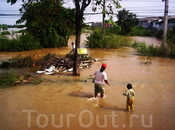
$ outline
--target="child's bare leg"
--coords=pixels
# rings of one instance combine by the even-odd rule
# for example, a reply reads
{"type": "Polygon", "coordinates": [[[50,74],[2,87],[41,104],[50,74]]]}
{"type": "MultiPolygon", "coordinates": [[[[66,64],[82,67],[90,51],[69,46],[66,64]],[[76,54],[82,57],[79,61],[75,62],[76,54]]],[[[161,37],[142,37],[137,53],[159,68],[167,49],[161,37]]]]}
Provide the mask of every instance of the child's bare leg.
{"type": "Polygon", "coordinates": [[[131,110],[134,110],[134,99],[131,100],[131,105],[130,106],[131,110]]]}
{"type": "Polygon", "coordinates": [[[97,97],[98,93],[95,92],[95,99],[97,97]]]}

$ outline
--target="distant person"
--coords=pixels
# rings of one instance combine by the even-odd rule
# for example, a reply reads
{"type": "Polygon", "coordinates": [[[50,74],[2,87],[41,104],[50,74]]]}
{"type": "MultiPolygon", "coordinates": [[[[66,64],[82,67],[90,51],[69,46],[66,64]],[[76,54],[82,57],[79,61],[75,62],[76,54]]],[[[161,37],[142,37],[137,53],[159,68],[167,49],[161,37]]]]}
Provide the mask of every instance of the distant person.
{"type": "Polygon", "coordinates": [[[75,43],[73,42],[71,43],[72,47],[72,51],[76,50],[75,49],[75,43]]]}
{"type": "Polygon", "coordinates": [[[122,94],[125,96],[127,96],[126,105],[126,111],[129,111],[134,110],[134,99],[135,93],[133,89],[131,88],[134,87],[130,84],[127,84],[127,86],[128,90],[124,91],[126,92],[122,94]]]}
{"type": "Polygon", "coordinates": [[[107,65],[106,64],[102,64],[101,68],[95,71],[93,75],[95,75],[95,77],[93,81],[94,82],[94,86],[95,88],[94,89],[95,93],[94,91],[95,95],[95,99],[97,96],[99,92],[101,95],[100,97],[103,98],[104,96],[104,91],[105,93],[104,86],[104,82],[108,85],[110,85],[108,82],[106,73],[104,71],[107,67],[107,65]]]}

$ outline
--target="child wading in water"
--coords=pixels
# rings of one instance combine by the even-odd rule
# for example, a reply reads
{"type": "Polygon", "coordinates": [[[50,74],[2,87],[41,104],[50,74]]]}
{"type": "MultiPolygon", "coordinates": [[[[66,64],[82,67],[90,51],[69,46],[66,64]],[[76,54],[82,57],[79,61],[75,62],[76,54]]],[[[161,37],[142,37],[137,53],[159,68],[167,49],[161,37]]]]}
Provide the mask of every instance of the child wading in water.
{"type": "Polygon", "coordinates": [[[122,94],[125,96],[127,96],[126,107],[126,111],[129,111],[134,110],[134,99],[135,93],[133,89],[132,90],[132,85],[131,84],[127,84],[128,91],[127,89],[125,93],[122,94]]]}

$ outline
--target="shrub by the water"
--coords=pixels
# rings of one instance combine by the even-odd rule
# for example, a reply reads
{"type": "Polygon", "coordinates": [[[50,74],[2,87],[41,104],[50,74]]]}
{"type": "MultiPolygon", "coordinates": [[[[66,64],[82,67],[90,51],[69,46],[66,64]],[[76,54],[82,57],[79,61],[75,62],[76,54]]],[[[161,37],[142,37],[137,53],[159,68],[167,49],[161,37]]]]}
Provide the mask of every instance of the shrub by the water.
{"type": "Polygon", "coordinates": [[[108,35],[105,35],[105,36],[103,39],[102,32],[101,30],[95,30],[90,33],[90,36],[87,37],[87,41],[86,45],[91,48],[103,48],[114,49],[118,48],[122,46],[130,46],[131,44],[130,40],[117,35],[112,34],[108,35]]]}
{"type": "Polygon", "coordinates": [[[160,47],[158,46],[148,45],[147,47],[146,43],[142,42],[135,42],[133,45],[134,49],[135,47],[137,51],[140,55],[149,56],[155,56],[166,57],[175,58],[175,45],[171,44],[170,46],[169,44],[167,48],[163,48],[161,45],[160,47]]]}
{"type": "Polygon", "coordinates": [[[132,28],[130,33],[129,34],[129,35],[134,36],[150,36],[151,35],[151,31],[147,29],[144,29],[146,28],[139,26],[134,27],[132,28]]]}
{"type": "MultiPolygon", "coordinates": [[[[167,34],[167,42],[170,44],[175,44],[175,26],[172,26],[172,27],[168,29],[167,34]]],[[[155,34],[156,38],[162,39],[163,37],[163,30],[160,30],[155,34]]]]}
{"type": "Polygon", "coordinates": [[[0,66],[0,68],[13,68],[28,67],[32,67],[34,63],[35,62],[33,57],[31,55],[27,56],[25,56],[25,57],[20,54],[21,55],[18,55],[9,59],[8,61],[3,62],[0,66]]]}
{"type": "Polygon", "coordinates": [[[26,34],[24,35],[15,36],[17,37],[15,38],[9,39],[8,37],[4,36],[1,35],[0,38],[0,51],[9,51],[13,52],[18,51],[27,51],[29,50],[41,48],[40,44],[37,41],[33,36],[26,34]]]}
{"type": "Polygon", "coordinates": [[[1,32],[1,35],[9,35],[11,33],[8,31],[5,31],[1,32]]]}
{"type": "Polygon", "coordinates": [[[45,80],[40,78],[35,78],[28,74],[24,72],[17,72],[14,70],[10,70],[2,73],[0,73],[0,87],[14,86],[15,85],[27,83],[38,84],[43,82],[45,80]]]}

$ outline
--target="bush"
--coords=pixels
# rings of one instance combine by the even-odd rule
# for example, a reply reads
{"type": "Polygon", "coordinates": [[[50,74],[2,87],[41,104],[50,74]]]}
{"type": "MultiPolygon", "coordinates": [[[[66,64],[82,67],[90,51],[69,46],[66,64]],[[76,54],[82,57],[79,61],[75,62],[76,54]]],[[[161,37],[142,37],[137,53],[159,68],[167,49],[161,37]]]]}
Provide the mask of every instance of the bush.
{"type": "Polygon", "coordinates": [[[166,57],[175,58],[175,45],[172,44],[170,45],[166,48],[163,48],[161,45],[160,47],[151,45],[147,46],[144,42],[135,42],[133,45],[134,48],[136,48],[137,52],[142,55],[147,56],[157,56],[166,57]]]}
{"type": "Polygon", "coordinates": [[[5,72],[1,74],[0,75],[0,80],[1,78],[0,82],[0,86],[3,85],[1,86],[6,85],[13,85],[17,84],[17,80],[18,82],[17,75],[16,77],[14,72],[5,72]]]}
{"type": "Polygon", "coordinates": [[[26,34],[24,35],[16,36],[16,40],[15,38],[11,39],[7,38],[9,37],[4,36],[0,36],[0,51],[13,51],[11,52],[18,51],[28,51],[28,50],[40,48],[40,45],[34,37],[28,34],[26,34]]]}
{"type": "MultiPolygon", "coordinates": [[[[175,44],[175,26],[172,26],[172,27],[168,29],[167,34],[167,42],[170,44],[175,44]]],[[[156,38],[162,39],[163,37],[163,30],[159,30],[156,34],[156,36],[155,34],[156,38]]]]}
{"type": "Polygon", "coordinates": [[[95,30],[90,33],[90,36],[87,37],[87,41],[88,40],[86,45],[89,47],[94,48],[101,48],[101,42],[103,38],[101,34],[101,31],[99,30],[95,30]]]}
{"type": "Polygon", "coordinates": [[[43,79],[35,78],[31,77],[31,75],[24,73],[26,72],[21,72],[19,73],[18,71],[18,73],[14,70],[9,70],[11,71],[7,71],[5,72],[0,74],[0,80],[1,78],[0,82],[0,86],[2,87],[5,86],[9,86],[13,85],[13,86],[18,84],[29,83],[29,82],[33,84],[38,84],[44,81],[43,79]]]}
{"type": "Polygon", "coordinates": [[[4,31],[0,33],[3,35],[9,35],[11,33],[8,31],[4,31]]]}
{"type": "Polygon", "coordinates": [[[117,34],[115,35],[120,34],[121,28],[120,26],[114,25],[115,26],[111,27],[105,29],[105,33],[108,35],[113,34],[117,34]]]}
{"type": "Polygon", "coordinates": [[[137,26],[132,28],[130,33],[129,34],[129,35],[134,36],[150,36],[151,35],[151,31],[144,28],[140,26],[137,26]]]}
{"type": "Polygon", "coordinates": [[[24,51],[28,51],[29,50],[41,48],[40,44],[36,39],[36,38],[28,34],[24,34],[26,35],[21,35],[17,37],[17,41],[19,41],[18,44],[19,42],[18,46],[19,44],[19,50],[24,51]]]}
{"type": "Polygon", "coordinates": [[[163,31],[164,30],[160,30],[155,34],[156,38],[162,39],[163,31]]]}
{"type": "Polygon", "coordinates": [[[118,48],[122,46],[130,46],[131,44],[129,40],[117,35],[112,34],[110,35],[106,35],[103,39],[102,32],[101,30],[95,30],[91,32],[90,36],[87,37],[87,41],[88,40],[86,44],[88,47],[93,48],[105,48],[112,49],[112,48],[114,49],[118,48]]]}
{"type": "Polygon", "coordinates": [[[174,26],[170,29],[168,29],[168,33],[167,38],[168,43],[173,44],[175,44],[175,26],[174,26]]]}
{"type": "Polygon", "coordinates": [[[2,68],[11,68],[18,67],[16,68],[27,67],[32,67],[34,63],[34,60],[32,56],[30,55],[31,56],[22,57],[22,55],[17,55],[19,56],[12,57],[12,58],[7,61],[9,62],[3,62],[0,66],[2,68]]]}

